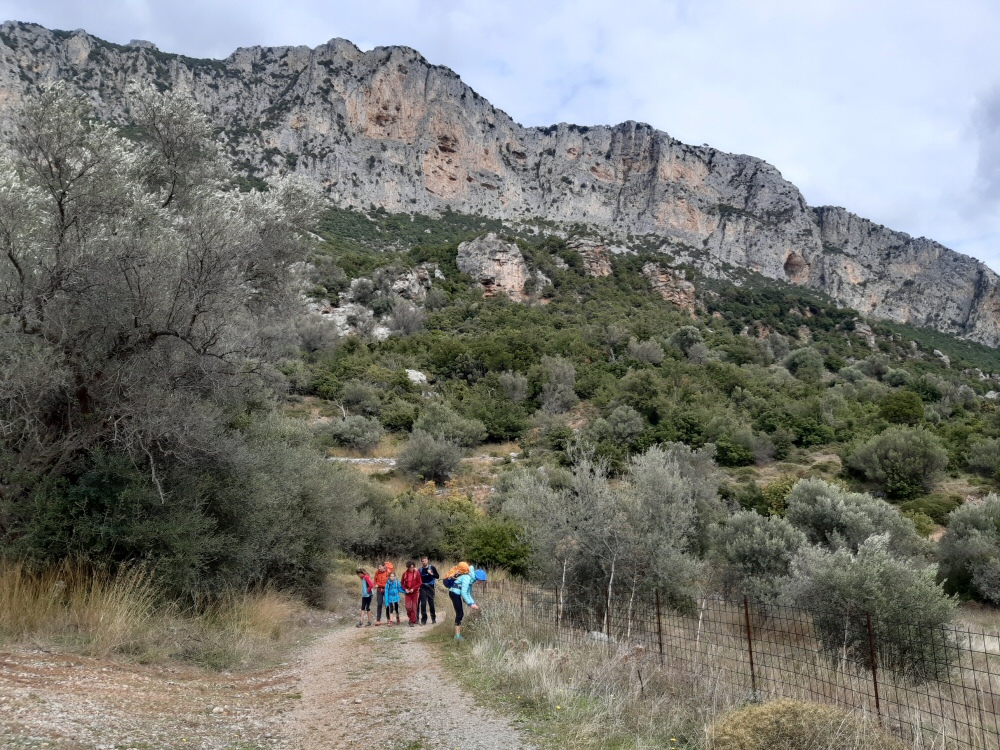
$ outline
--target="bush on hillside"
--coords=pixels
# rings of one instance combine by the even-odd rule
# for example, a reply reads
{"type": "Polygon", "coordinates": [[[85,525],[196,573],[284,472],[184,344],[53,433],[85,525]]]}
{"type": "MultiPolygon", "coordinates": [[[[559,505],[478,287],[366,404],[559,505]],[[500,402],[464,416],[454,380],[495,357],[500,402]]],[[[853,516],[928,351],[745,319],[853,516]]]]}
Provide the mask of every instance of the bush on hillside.
{"type": "Polygon", "coordinates": [[[384,429],[378,420],[361,416],[349,416],[343,419],[335,420],[326,426],[324,432],[337,444],[364,452],[368,452],[378,445],[385,433],[384,429]]]}
{"type": "Polygon", "coordinates": [[[935,581],[936,572],[933,566],[916,565],[912,559],[901,559],[890,554],[888,534],[870,537],[854,555],[844,548],[834,552],[817,547],[805,547],[792,563],[791,580],[785,591],[795,605],[811,610],[815,631],[823,648],[832,655],[842,655],[868,667],[871,661],[866,615],[871,615],[877,636],[879,664],[921,678],[939,677],[949,669],[946,656],[952,643],[949,626],[956,604],[935,581]]]}
{"type": "Polygon", "coordinates": [[[926,546],[917,533],[911,521],[900,514],[895,507],[885,501],[863,493],[853,493],[819,479],[806,479],[798,482],[786,497],[786,517],[791,524],[804,533],[810,543],[832,551],[842,549],[857,552],[865,541],[876,534],[888,534],[890,551],[899,556],[917,556],[925,552],[926,546]]]}
{"type": "Polygon", "coordinates": [[[541,399],[542,409],[552,414],[560,414],[571,410],[580,401],[574,389],[576,378],[576,372],[572,363],[565,358],[544,356],[542,360],[543,380],[541,399]]]}
{"type": "Polygon", "coordinates": [[[432,435],[416,428],[411,434],[409,441],[397,460],[397,465],[403,472],[427,481],[441,483],[447,480],[459,466],[462,456],[461,448],[446,440],[436,438],[432,435]]]}
{"type": "Polygon", "coordinates": [[[741,511],[726,519],[713,533],[712,556],[716,562],[722,588],[727,596],[749,596],[752,600],[766,604],[775,602],[789,574],[792,560],[806,541],[805,535],[784,519],[777,516],[764,517],[752,511],[741,511]]]}
{"type": "Polygon", "coordinates": [[[415,430],[419,430],[429,434],[440,440],[445,440],[463,447],[473,447],[482,443],[487,437],[486,427],[478,420],[464,418],[451,409],[447,404],[438,402],[430,402],[421,411],[420,415],[413,424],[415,430]]]}
{"type": "Polygon", "coordinates": [[[969,446],[967,456],[967,464],[970,469],[987,477],[996,477],[998,469],[1000,469],[1000,439],[992,438],[976,442],[969,446]]]}
{"type": "Polygon", "coordinates": [[[924,405],[919,395],[910,390],[902,389],[890,393],[883,397],[879,404],[879,416],[892,424],[915,425],[924,419],[924,405]]]}
{"type": "Polygon", "coordinates": [[[940,575],[948,592],[1000,605],[1000,497],[991,493],[982,503],[968,503],[950,513],[947,531],[940,540],[939,553],[940,575]]]}
{"type": "Polygon", "coordinates": [[[888,429],[857,448],[847,461],[849,467],[861,473],[867,479],[878,484],[890,498],[907,499],[926,492],[933,477],[948,465],[948,455],[936,437],[924,430],[904,427],[896,427],[888,429]]]}
{"type": "Polygon", "coordinates": [[[463,559],[478,566],[489,568],[501,568],[515,575],[524,575],[528,573],[531,548],[523,539],[524,533],[520,525],[510,520],[494,518],[484,518],[469,527],[465,534],[463,542],[463,559]]]}
{"type": "Polygon", "coordinates": [[[784,367],[798,379],[810,383],[816,383],[826,370],[823,356],[817,351],[810,347],[803,347],[792,352],[784,361],[784,367]]]}
{"type": "Polygon", "coordinates": [[[948,525],[950,513],[962,505],[963,499],[959,496],[952,496],[940,494],[934,494],[918,498],[904,502],[899,507],[902,512],[922,513],[927,516],[936,524],[944,526],[948,525]]]}
{"type": "Polygon", "coordinates": [[[662,347],[655,341],[651,339],[641,341],[633,338],[628,341],[627,353],[629,357],[638,362],[647,364],[658,365],[663,362],[665,355],[662,347]]]}

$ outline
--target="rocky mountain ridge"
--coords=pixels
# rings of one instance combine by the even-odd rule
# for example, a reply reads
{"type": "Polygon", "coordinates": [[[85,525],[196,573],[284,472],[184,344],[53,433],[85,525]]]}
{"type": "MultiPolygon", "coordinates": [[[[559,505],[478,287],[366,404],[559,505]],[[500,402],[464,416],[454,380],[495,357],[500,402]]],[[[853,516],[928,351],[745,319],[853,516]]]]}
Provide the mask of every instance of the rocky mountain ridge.
{"type": "Polygon", "coordinates": [[[543,219],[563,224],[583,224],[625,243],[651,240],[672,258],[714,270],[730,266],[817,289],[868,315],[934,328],[995,346],[1000,344],[1000,278],[982,263],[932,241],[884,228],[838,207],[809,208],[799,190],[763,160],[685,144],[641,122],[591,127],[561,124],[543,128],[524,128],[472,90],[451,70],[428,63],[416,50],[390,46],[366,52],[340,38],[318,47],[241,47],[224,60],[203,60],[163,53],[147,42],[113,45],[81,31],[52,31],[36,25],[8,22],[0,28],[0,129],[10,128],[10,114],[25,95],[55,80],[66,80],[91,99],[100,117],[128,122],[127,87],[136,83],[189,91],[219,128],[236,160],[252,175],[300,174],[316,182],[341,206],[431,213],[447,208],[511,221],[543,219]]]}

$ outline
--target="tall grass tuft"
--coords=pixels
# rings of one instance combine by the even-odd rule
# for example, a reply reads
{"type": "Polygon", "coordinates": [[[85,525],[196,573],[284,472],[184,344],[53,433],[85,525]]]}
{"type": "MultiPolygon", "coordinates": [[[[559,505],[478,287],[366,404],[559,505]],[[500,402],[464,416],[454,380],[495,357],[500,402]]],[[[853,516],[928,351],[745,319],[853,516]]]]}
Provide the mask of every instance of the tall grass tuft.
{"type": "Polygon", "coordinates": [[[0,561],[0,640],[17,641],[26,638],[77,642],[88,653],[103,656],[113,652],[130,650],[143,640],[149,629],[157,596],[153,582],[142,568],[126,569],[115,575],[92,571],[81,565],[67,562],[41,572],[31,571],[20,562],[0,561]]]}
{"type": "Polygon", "coordinates": [[[119,570],[116,575],[68,562],[37,572],[20,562],[0,559],[0,644],[43,644],[96,656],[123,654],[141,661],[153,662],[180,659],[220,670],[264,665],[278,660],[278,656],[302,634],[307,609],[303,603],[287,594],[270,590],[228,592],[198,610],[181,611],[177,605],[161,597],[155,581],[142,567],[119,570]]]}

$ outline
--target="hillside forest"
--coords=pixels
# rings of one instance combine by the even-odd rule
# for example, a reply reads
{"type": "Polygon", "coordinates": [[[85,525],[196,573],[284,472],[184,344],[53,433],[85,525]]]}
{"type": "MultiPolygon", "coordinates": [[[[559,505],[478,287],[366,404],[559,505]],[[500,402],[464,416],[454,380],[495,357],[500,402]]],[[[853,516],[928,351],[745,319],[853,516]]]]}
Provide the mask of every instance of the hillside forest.
{"type": "Polygon", "coordinates": [[[865,319],[818,294],[743,273],[728,280],[695,267],[680,268],[696,290],[693,309],[684,309],[655,293],[645,266],[670,267],[670,254],[651,237],[602,238],[591,227],[512,223],[453,213],[433,217],[335,208],[306,186],[287,179],[253,190],[228,163],[203,115],[180,94],[133,91],[127,123],[97,123],[85,104],[57,85],[25,106],[4,152],[0,186],[0,554],[38,570],[72,559],[108,571],[141,564],[153,573],[163,597],[200,606],[234,587],[274,586],[315,600],[334,558],[427,554],[436,559],[463,559],[561,588],[582,605],[655,585],[679,610],[709,592],[761,601],[860,608],[912,622],[946,623],[962,599],[1000,605],[1000,420],[997,351],[936,332],[865,319]],[[523,297],[492,293],[457,267],[458,246],[490,232],[518,248],[531,274],[523,297]],[[580,238],[617,244],[607,275],[594,275],[573,242],[580,238]]]}

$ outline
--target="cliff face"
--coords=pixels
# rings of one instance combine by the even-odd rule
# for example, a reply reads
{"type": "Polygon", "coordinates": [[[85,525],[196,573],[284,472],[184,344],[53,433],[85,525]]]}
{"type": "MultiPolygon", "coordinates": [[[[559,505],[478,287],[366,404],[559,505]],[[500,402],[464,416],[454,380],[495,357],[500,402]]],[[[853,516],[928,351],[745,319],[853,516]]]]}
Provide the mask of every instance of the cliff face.
{"type": "Polygon", "coordinates": [[[221,130],[238,162],[256,174],[295,173],[310,177],[341,205],[429,213],[445,208],[507,219],[540,217],[559,222],[581,222],[619,233],[658,235],[673,249],[715,265],[726,263],[774,278],[814,287],[870,315],[932,327],[994,345],[1000,344],[1000,305],[997,275],[978,262],[931,241],[888,230],[837,208],[810,209],[797,188],[761,159],[686,145],[642,123],[628,122],[616,126],[524,128],[470,89],[449,69],[432,65],[408,47],[378,48],[366,54],[349,42],[336,39],[320,47],[241,48],[224,60],[198,60],[163,53],[145,43],[119,47],[81,32],[53,32],[38,26],[8,22],[0,30],[0,130],[10,126],[7,115],[25,94],[56,79],[69,81],[90,98],[101,116],[125,122],[128,118],[125,93],[130,83],[169,86],[191,93],[221,130]]]}

